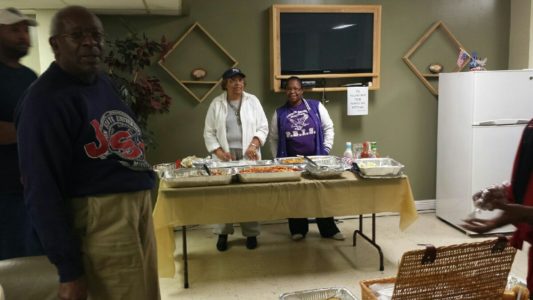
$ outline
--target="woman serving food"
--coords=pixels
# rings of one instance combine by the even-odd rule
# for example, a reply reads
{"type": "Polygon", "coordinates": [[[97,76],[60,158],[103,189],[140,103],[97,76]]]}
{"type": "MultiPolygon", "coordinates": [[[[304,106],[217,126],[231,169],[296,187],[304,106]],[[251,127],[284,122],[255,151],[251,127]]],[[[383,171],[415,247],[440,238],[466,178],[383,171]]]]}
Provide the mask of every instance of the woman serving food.
{"type": "MultiPolygon", "coordinates": [[[[260,102],[257,97],[244,91],[245,83],[245,76],[239,68],[231,68],[224,72],[221,87],[225,91],[213,100],[209,107],[205,121],[204,134],[204,139],[207,150],[217,159],[224,161],[247,159],[254,160],[261,159],[260,147],[265,143],[268,133],[268,122],[260,102]]],[[[242,233],[246,238],[246,248],[251,249],[257,248],[257,240],[260,230],[258,222],[240,222],[242,233]]],[[[228,234],[233,234],[234,230],[232,223],[216,225],[214,232],[218,235],[217,248],[220,252],[227,250],[227,242],[228,234]]]]}
{"type": "MultiPolygon", "coordinates": [[[[334,134],[333,123],[326,109],[319,101],[313,100],[308,100],[303,98],[302,82],[300,78],[293,76],[288,79],[286,85],[286,92],[287,100],[285,104],[277,109],[272,118],[270,136],[271,150],[274,157],[290,157],[300,155],[328,155],[333,144],[334,134]]],[[[338,240],[343,240],[344,236],[337,227],[333,217],[315,218],[322,237],[331,238],[338,240]]],[[[308,218],[289,218],[289,229],[293,240],[300,240],[304,238],[308,232],[308,218]]]]}

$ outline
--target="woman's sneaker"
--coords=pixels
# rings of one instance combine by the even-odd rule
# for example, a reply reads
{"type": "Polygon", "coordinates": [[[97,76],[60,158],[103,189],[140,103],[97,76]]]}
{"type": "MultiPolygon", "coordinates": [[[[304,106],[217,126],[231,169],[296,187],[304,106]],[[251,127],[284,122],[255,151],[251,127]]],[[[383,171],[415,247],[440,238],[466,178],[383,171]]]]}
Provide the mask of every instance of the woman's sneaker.
{"type": "Polygon", "coordinates": [[[293,234],[291,237],[292,240],[295,241],[301,240],[305,238],[306,237],[302,234],[293,234]]]}
{"type": "Polygon", "coordinates": [[[332,236],[331,237],[332,239],[337,240],[345,240],[345,236],[340,232],[338,232],[332,236]]]}

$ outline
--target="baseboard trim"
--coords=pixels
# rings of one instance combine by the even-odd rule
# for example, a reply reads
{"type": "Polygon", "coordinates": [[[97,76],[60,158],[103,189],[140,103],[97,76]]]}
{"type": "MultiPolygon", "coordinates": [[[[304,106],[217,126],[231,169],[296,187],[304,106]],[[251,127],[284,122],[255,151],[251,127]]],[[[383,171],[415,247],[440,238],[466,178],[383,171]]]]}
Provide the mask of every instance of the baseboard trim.
{"type": "Polygon", "coordinates": [[[415,201],[416,208],[418,212],[422,212],[420,211],[426,212],[433,211],[433,213],[436,209],[436,200],[434,199],[429,199],[427,200],[419,200],[415,201]]]}

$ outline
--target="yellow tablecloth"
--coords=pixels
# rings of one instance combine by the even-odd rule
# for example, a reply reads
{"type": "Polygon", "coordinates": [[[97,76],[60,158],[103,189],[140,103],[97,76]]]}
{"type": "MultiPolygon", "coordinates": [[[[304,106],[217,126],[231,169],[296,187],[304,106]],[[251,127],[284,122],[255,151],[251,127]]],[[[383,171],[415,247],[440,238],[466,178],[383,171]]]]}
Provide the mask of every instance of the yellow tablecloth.
{"type": "Polygon", "coordinates": [[[294,217],[320,217],[354,215],[384,212],[400,212],[400,229],[404,230],[417,219],[417,213],[408,178],[390,179],[360,179],[351,172],[344,172],[342,178],[336,179],[318,180],[304,178],[300,181],[288,182],[250,184],[232,184],[228,185],[185,188],[168,188],[162,180],[158,193],[157,203],[153,212],[157,244],[159,273],[161,277],[172,277],[175,271],[173,253],[175,248],[173,227],[185,225],[223,223],[272,220],[294,217]]]}

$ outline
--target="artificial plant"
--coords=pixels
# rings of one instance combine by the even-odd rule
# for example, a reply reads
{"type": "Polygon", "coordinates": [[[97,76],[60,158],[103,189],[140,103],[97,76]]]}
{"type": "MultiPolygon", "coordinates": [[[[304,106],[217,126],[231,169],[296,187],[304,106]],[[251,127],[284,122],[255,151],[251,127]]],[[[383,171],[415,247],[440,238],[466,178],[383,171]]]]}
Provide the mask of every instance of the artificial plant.
{"type": "Polygon", "coordinates": [[[169,48],[164,35],[159,43],[149,38],[144,34],[140,37],[137,33],[132,33],[124,38],[106,41],[109,51],[107,55],[104,59],[108,69],[108,73],[119,92],[122,99],[132,110],[136,117],[136,121],[143,133],[143,138],[147,148],[154,148],[156,145],[153,132],[149,131],[148,126],[148,120],[150,115],[160,113],[164,113],[168,112],[172,99],[164,90],[159,79],[155,76],[146,73],[145,68],[151,65],[154,57],[161,58],[169,48]]]}

